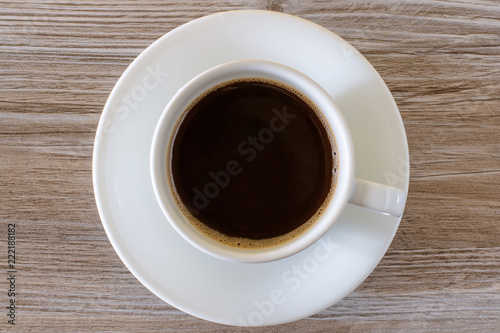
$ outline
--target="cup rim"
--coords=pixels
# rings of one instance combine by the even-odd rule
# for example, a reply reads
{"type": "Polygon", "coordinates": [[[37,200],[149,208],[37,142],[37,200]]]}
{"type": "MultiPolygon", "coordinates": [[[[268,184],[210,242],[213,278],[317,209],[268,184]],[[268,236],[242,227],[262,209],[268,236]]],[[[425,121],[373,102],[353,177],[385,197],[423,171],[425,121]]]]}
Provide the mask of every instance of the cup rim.
{"type": "Polygon", "coordinates": [[[240,262],[266,262],[281,259],[297,253],[312,245],[328,231],[341,213],[348,201],[353,182],[354,162],[352,139],[344,117],[329,94],[316,82],[301,72],[285,65],[265,60],[243,60],[223,64],[210,68],[191,79],[173,96],[161,114],[154,132],[150,154],[150,165],[151,179],[156,199],[163,213],[173,228],[187,241],[200,250],[217,258],[240,262]],[[313,225],[296,237],[283,243],[269,247],[256,249],[238,248],[222,244],[204,235],[189,222],[176,204],[168,182],[167,169],[167,155],[169,142],[179,118],[195,98],[216,85],[232,80],[249,77],[269,79],[281,82],[301,92],[316,105],[326,120],[332,131],[336,143],[338,155],[337,176],[337,183],[330,201],[321,215],[313,225]]]}

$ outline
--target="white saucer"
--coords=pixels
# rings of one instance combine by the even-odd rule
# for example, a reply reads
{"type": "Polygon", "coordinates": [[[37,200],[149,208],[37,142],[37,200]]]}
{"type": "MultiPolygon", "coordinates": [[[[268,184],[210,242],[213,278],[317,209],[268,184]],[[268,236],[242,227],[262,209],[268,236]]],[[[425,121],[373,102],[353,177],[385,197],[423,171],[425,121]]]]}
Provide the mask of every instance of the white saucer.
{"type": "Polygon", "coordinates": [[[130,271],[149,289],[159,297],[182,311],[207,320],[230,325],[271,325],[292,321],[312,315],[334,304],[355,289],[375,268],[390,244],[401,219],[374,213],[351,206],[347,207],[340,219],[322,239],[297,255],[275,262],[260,264],[238,264],[216,259],[192,247],[175,232],[163,215],[155,199],[149,175],[149,155],[151,140],[158,118],[169,100],[180,87],[198,73],[221,63],[244,59],[263,59],[282,63],[305,73],[329,91],[343,112],[351,130],[356,154],[355,176],[408,190],[409,161],[406,137],[402,121],[396,105],[388,89],[373,67],[352,47],[333,33],[311,22],[289,15],[263,11],[234,11],[207,16],[188,23],[166,34],[143,52],[124,73],[113,90],[104,109],[97,132],[93,164],[94,187],[98,209],[105,229],[114,248],[130,271]]]}

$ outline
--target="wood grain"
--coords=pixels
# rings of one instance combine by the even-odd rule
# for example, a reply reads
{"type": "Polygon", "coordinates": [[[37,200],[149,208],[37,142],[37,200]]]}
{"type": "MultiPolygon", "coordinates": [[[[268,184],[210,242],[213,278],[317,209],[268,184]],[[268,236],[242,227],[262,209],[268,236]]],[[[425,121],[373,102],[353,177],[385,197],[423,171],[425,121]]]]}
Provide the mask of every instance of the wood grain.
{"type": "MultiPolygon", "coordinates": [[[[497,332],[500,325],[500,93],[500,2],[491,0],[417,1],[195,1],[69,1],[38,0],[34,1],[0,1],[0,188],[1,252],[7,254],[6,231],[7,223],[17,223],[18,314],[16,327],[7,326],[5,314],[1,314],[0,329],[26,332],[63,331],[289,332],[366,332],[497,332]],[[98,120],[107,97],[120,75],[135,57],[156,39],[181,24],[210,13],[241,8],[256,8],[287,12],[313,21],[340,35],[359,50],[376,68],[389,86],[401,111],[408,137],[411,157],[411,179],[407,208],[397,235],[383,260],[367,280],[344,300],[310,318],[276,327],[248,329],[224,326],[204,321],[185,314],[161,301],[138,282],[119,260],[105,235],[95,206],[91,177],[92,146],[98,120]]],[[[7,281],[2,277],[0,300],[3,308],[7,301],[7,281]]],[[[5,258],[1,260],[3,272],[7,270],[5,258]]]]}

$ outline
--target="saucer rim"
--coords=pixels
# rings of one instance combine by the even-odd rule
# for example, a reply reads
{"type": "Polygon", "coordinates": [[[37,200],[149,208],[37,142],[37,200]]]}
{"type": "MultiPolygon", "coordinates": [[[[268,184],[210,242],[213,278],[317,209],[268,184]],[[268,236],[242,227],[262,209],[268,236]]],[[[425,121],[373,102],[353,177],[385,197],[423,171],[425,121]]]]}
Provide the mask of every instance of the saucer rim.
{"type": "MultiPolygon", "coordinates": [[[[102,137],[103,129],[106,125],[106,117],[112,108],[111,103],[116,97],[129,77],[139,70],[137,65],[151,56],[156,46],[174,34],[186,29],[190,29],[198,25],[202,26],[208,20],[222,14],[227,15],[243,12],[258,15],[284,15],[325,31],[331,34],[344,43],[349,46],[343,39],[324,27],[302,18],[287,14],[262,10],[234,10],[209,15],[187,22],[162,36],[143,51],[126,69],[117,82],[109,96],[100,118],[94,143],[92,167],[94,193],[99,214],[107,236],[118,255],[129,271],[145,286],[158,297],[178,309],[194,316],[210,321],[223,324],[229,324],[223,315],[218,318],[209,318],[204,314],[192,310],[180,299],[171,298],[161,293],[135,268],[134,259],[127,254],[128,250],[121,245],[113,235],[119,228],[108,221],[113,220],[105,202],[106,198],[102,194],[107,192],[101,189],[103,182],[99,180],[104,176],[99,171],[103,166],[105,158],[105,147],[99,144],[102,137]]],[[[408,193],[409,179],[409,152],[406,131],[398,108],[386,84],[370,63],[356,50],[356,51],[367,64],[367,68],[373,72],[391,98],[394,107],[398,112],[398,116],[403,135],[404,144],[406,151],[407,171],[405,177],[405,192],[408,193]]],[[[340,298],[333,299],[329,306],[334,304],[350,293],[362,283],[378,264],[387,251],[399,227],[402,217],[399,217],[389,241],[379,257],[369,269],[369,273],[356,281],[355,287],[342,293],[340,298]]],[[[302,313],[293,319],[280,322],[265,323],[261,326],[275,325],[301,319],[317,313],[326,308],[322,305],[312,308],[306,313],[302,313]]],[[[233,322],[228,325],[237,325],[233,322]]]]}

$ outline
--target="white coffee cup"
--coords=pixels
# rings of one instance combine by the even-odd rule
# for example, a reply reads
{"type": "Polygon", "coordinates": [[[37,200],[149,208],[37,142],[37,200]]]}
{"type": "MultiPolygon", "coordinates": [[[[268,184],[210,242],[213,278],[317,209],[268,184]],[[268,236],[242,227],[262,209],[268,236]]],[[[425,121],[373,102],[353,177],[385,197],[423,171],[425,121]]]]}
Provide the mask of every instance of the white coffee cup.
{"type": "Polygon", "coordinates": [[[167,219],[176,231],[187,241],[199,249],[218,258],[240,262],[265,262],[284,258],[299,252],[311,245],[327,232],[338,218],[347,204],[354,204],[384,214],[402,216],[407,195],[402,190],[369,181],[354,178],[354,151],[348,126],[341,112],[329,94],[318,84],[303,73],[281,64],[259,60],[246,60],[223,64],[209,69],[195,77],[183,86],[170,101],[162,113],[154,133],[151,149],[150,167],[152,182],[157,201],[167,219]],[[203,234],[188,221],[177,204],[169,185],[167,170],[167,156],[170,141],[180,117],[195,99],[211,88],[222,83],[242,78],[257,78],[279,81],[303,94],[319,108],[331,129],[336,143],[338,159],[337,170],[337,182],[333,195],[324,211],[314,224],[298,236],[288,241],[271,247],[250,249],[233,247],[216,241],[203,234]]]}

